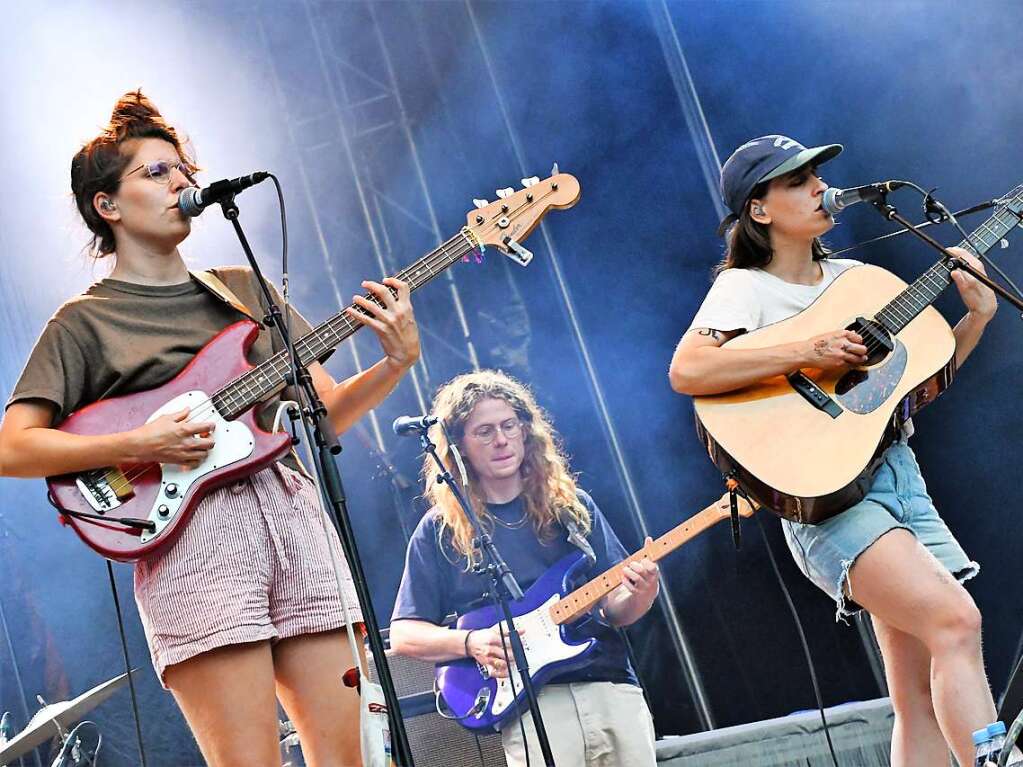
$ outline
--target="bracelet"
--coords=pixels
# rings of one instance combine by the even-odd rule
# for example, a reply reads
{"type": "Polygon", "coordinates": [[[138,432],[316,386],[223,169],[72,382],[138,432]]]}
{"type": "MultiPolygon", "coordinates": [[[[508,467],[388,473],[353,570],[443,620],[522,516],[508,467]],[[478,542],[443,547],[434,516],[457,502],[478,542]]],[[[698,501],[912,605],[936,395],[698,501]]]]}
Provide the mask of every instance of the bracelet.
{"type": "Polygon", "coordinates": [[[469,650],[468,645],[469,638],[476,629],[471,629],[466,632],[464,639],[464,651],[465,657],[472,657],[469,650]]]}

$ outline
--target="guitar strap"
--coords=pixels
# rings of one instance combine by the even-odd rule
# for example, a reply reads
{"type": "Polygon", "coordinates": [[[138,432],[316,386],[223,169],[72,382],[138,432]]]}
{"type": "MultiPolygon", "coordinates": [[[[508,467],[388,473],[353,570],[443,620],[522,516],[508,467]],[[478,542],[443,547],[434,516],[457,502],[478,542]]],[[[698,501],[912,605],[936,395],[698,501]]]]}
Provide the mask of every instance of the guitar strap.
{"type": "Polygon", "coordinates": [[[210,293],[219,300],[253,321],[262,327],[266,327],[261,318],[257,318],[251,311],[237,296],[233,291],[210,270],[198,272],[189,271],[190,276],[194,279],[210,293]]]}
{"type": "MultiPolygon", "coordinates": [[[[188,271],[191,276],[212,295],[254,322],[262,328],[266,328],[266,324],[255,316],[253,312],[245,305],[231,289],[210,270],[198,272],[188,271]]],[[[305,466],[296,450],[292,447],[291,454],[301,472],[309,478],[313,478],[305,466]]]]}
{"type": "Polygon", "coordinates": [[[567,532],[567,540],[584,554],[591,568],[596,562],[596,556],[591,544],[581,530],[576,522],[566,515],[564,518],[559,520],[567,532]]]}

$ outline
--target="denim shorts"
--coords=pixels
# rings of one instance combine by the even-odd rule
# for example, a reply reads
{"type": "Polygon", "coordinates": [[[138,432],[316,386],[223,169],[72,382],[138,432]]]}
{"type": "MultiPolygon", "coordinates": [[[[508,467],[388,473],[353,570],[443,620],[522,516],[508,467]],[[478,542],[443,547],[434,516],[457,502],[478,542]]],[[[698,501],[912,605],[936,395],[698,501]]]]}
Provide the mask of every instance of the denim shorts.
{"type": "Polygon", "coordinates": [[[812,582],[834,599],[837,605],[836,620],[842,620],[863,609],[852,600],[851,586],[847,584],[849,571],[856,559],[880,537],[893,529],[907,529],[961,583],[979,573],[979,565],[968,557],[939,515],[928,493],[913,451],[904,441],[898,441],[888,448],[876,473],[869,493],[856,505],[820,524],[808,526],[782,519],[785,537],[797,565],[812,582]]]}

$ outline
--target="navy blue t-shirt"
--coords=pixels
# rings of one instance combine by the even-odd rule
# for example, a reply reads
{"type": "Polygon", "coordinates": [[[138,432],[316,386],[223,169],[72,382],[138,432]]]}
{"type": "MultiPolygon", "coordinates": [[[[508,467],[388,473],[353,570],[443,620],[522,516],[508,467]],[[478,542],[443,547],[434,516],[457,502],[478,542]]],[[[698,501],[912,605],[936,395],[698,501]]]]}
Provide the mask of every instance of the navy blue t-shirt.
{"type": "MultiPolygon", "coordinates": [[[[489,576],[465,571],[465,558],[453,549],[448,530],[442,545],[438,537],[440,519],[437,510],[430,510],[420,521],[410,541],[405,567],[391,620],[416,619],[440,625],[451,612],[460,615],[490,604],[488,592],[489,576]]],[[[524,504],[521,496],[505,504],[488,504],[488,510],[499,522],[495,521],[492,538],[524,592],[547,570],[566,555],[579,552],[559,526],[557,537],[547,545],[539,541],[531,523],[510,527],[524,518],[524,504]]],[[[621,637],[615,629],[592,621],[585,628],[574,633],[575,637],[596,637],[599,643],[586,666],[552,677],[551,683],[602,681],[638,684],[621,637]]],[[[596,556],[596,563],[580,583],[601,573],[624,559],[626,551],[594,502],[586,493],[579,491],[579,498],[590,512],[592,528],[588,538],[596,556]]]]}

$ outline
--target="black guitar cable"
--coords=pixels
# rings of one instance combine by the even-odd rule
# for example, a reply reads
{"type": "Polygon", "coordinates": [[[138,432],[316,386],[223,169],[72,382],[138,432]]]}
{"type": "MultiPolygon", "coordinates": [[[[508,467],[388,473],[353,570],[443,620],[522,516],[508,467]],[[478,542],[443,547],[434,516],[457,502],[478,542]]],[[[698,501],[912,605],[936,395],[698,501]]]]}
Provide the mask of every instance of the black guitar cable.
{"type": "Polygon", "coordinates": [[[122,649],[129,687],[141,767],[147,766],[135,687],[132,676],[133,672],[129,657],[122,613],[115,580],[111,562],[107,559],[106,564],[116,611],[122,649]]]}
{"type": "MultiPolygon", "coordinates": [[[[812,656],[801,620],[779,568],[760,515],[756,514],[757,521],[771,565],[791,614],[794,620],[802,647],[807,663],[814,692],[822,724],[832,760],[835,767],[840,767],[832,740],[816,672],[812,656]]],[[[740,488],[738,490],[749,503],[755,506],[745,491],[740,488]]]]}

